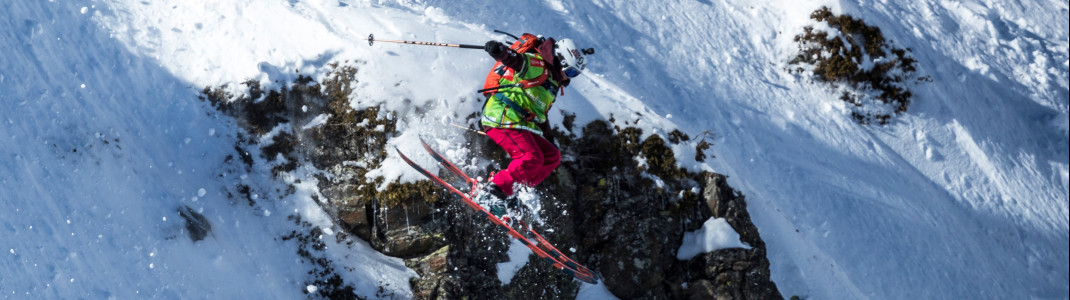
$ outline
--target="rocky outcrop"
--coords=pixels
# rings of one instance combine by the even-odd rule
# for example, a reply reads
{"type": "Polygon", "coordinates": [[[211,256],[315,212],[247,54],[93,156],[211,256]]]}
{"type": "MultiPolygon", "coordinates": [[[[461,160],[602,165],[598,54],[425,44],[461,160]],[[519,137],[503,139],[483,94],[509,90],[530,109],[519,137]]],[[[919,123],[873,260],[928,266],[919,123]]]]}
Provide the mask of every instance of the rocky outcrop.
{"type": "MultiPolygon", "coordinates": [[[[691,172],[678,167],[670,144],[690,143],[701,152],[711,146],[706,140],[692,141],[676,130],[666,138],[655,134],[644,137],[640,128],[618,126],[614,120],[592,122],[577,130],[566,116],[566,128],[554,128],[565,161],[537,190],[543,221],[534,225],[548,240],[575,259],[601,274],[608,289],[622,299],[771,299],[781,298],[769,276],[765,247],[747,213],[743,196],[726,185],[723,175],[691,172]],[[702,254],[683,262],[675,257],[685,232],[698,229],[711,217],[724,218],[752,249],[728,249],[702,254]]],[[[497,264],[507,260],[508,235],[430,181],[402,184],[368,176],[368,171],[379,167],[386,154],[386,141],[397,134],[393,113],[374,107],[353,111],[348,102],[356,68],[341,66],[321,83],[305,79],[284,90],[263,92],[251,87],[245,100],[265,98],[256,103],[215,102],[219,108],[242,120],[251,134],[262,135],[280,123],[305,124],[315,116],[330,116],[324,123],[311,129],[278,133],[271,145],[259,145],[263,153],[277,160],[276,172],[292,171],[299,164],[311,164],[324,173],[316,176],[323,199],[317,199],[346,232],[368,242],[376,250],[402,259],[421,276],[411,280],[414,297],[421,299],[482,299],[575,298],[580,284],[540,259],[531,259],[504,285],[497,276],[497,264]]],[[[484,137],[473,135],[469,142],[474,154],[498,163],[506,163],[505,154],[484,137]]],[[[207,89],[205,99],[224,98],[207,89]]]]}
{"type": "Polygon", "coordinates": [[[674,274],[686,274],[691,275],[673,281],[679,283],[679,289],[673,291],[677,298],[700,299],[784,299],[770,279],[769,262],[766,256],[766,248],[749,216],[746,207],[745,197],[726,184],[725,176],[718,174],[709,174],[703,193],[703,197],[712,217],[725,219],[740,236],[742,242],[753,247],[749,249],[724,249],[699,255],[680,265],[674,274]]]}

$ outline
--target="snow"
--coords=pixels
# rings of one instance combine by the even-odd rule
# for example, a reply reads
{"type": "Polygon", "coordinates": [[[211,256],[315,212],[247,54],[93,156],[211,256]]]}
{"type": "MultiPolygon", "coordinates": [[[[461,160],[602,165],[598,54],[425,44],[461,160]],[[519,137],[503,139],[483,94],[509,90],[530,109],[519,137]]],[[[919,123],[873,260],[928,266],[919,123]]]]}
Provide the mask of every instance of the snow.
{"type": "Polygon", "coordinates": [[[309,121],[308,123],[301,127],[302,130],[306,130],[322,125],[326,124],[330,116],[327,114],[321,114],[309,121]]]}
{"type": "MultiPolygon", "coordinates": [[[[99,6],[81,15],[81,1],[18,1],[0,8],[0,48],[5,49],[5,59],[0,64],[4,79],[0,86],[0,181],[0,243],[9,251],[0,257],[0,296],[7,298],[301,298],[309,265],[302,263],[294,243],[278,241],[278,237],[296,229],[284,214],[263,214],[259,211],[291,211],[311,200],[301,196],[283,196],[272,192],[283,185],[264,175],[267,170],[249,172],[223,164],[225,156],[235,154],[237,127],[195,98],[202,85],[180,79],[154,59],[130,52],[110,35],[95,18],[114,11],[99,6]],[[195,244],[185,235],[185,224],[176,210],[185,205],[204,215],[212,224],[212,234],[195,244]],[[233,203],[222,194],[240,182],[270,200],[258,200],[259,209],[233,203]]],[[[331,242],[328,248],[338,253],[333,259],[338,270],[357,269],[341,275],[353,283],[358,278],[378,278],[384,282],[405,282],[416,274],[403,266],[399,259],[386,257],[358,244],[351,248],[331,242]]],[[[362,296],[376,296],[376,280],[357,286],[362,296]]],[[[395,284],[386,288],[400,296],[410,293],[406,285],[395,284]]]]}
{"type": "Polygon", "coordinates": [[[616,297],[609,291],[604,282],[600,282],[594,285],[590,284],[584,284],[580,286],[580,290],[577,294],[576,299],[603,300],[613,300],[620,299],[616,297]]]}
{"type": "Polygon", "coordinates": [[[503,285],[509,284],[518,271],[529,261],[529,259],[533,252],[519,240],[514,238],[510,238],[510,243],[508,253],[509,260],[501,263],[497,264],[497,276],[503,285]]]}
{"type": "MultiPolygon", "coordinates": [[[[813,298],[1070,298],[1070,155],[1068,2],[1046,0],[808,1],[544,1],[521,5],[497,5],[475,0],[376,1],[344,0],[172,2],[128,0],[10,1],[0,12],[0,47],[6,51],[0,67],[0,213],[0,268],[15,276],[0,276],[0,296],[20,298],[296,298],[314,287],[303,282],[309,266],[299,262],[295,246],[276,238],[296,228],[285,218],[295,211],[315,226],[330,229],[332,224],[311,198],[317,192],[306,168],[275,180],[266,168],[248,171],[221,164],[237,142],[235,125],[195,98],[203,87],[227,84],[230,92],[243,93],[240,83],[252,79],[271,89],[305,75],[321,80],[332,62],[346,62],[359,68],[353,107],[383,106],[396,112],[402,134],[390,142],[401,149],[418,149],[420,134],[442,140],[442,152],[461,151],[463,131],[448,125],[479,109],[476,93],[491,62],[482,51],[366,42],[366,37],[474,44],[505,38],[493,29],[573,38],[580,46],[597,48],[583,77],[576,78],[550,117],[560,123],[562,110],[577,114],[576,124],[613,117],[620,126],[637,125],[648,135],[680,130],[692,136],[708,130],[715,134],[711,158],[700,164],[684,146],[674,148],[683,167],[729,174],[729,183],[747,196],[749,210],[768,247],[773,279],[784,294],[813,298]],[[783,70],[796,48],[791,38],[812,22],[809,13],[824,5],[878,26],[895,45],[912,49],[921,73],[934,81],[911,86],[916,98],[909,112],[886,126],[858,126],[829,90],[783,70]],[[212,221],[214,234],[195,244],[186,239],[177,209],[186,204],[212,221]],[[254,187],[258,208],[229,203],[222,194],[238,183],[254,187]],[[294,195],[279,195],[274,190],[301,181],[294,195]]],[[[389,292],[405,298],[413,271],[359,242],[349,248],[332,242],[328,252],[361,296],[376,297],[376,283],[389,284],[389,292]]],[[[391,152],[386,164],[371,173],[408,181],[422,179],[391,152]]],[[[604,287],[583,285],[580,298],[609,298],[604,287]]],[[[434,165],[429,156],[417,156],[417,164],[434,165]]]]}
{"type": "Polygon", "coordinates": [[[751,249],[751,247],[741,242],[739,234],[722,218],[711,218],[704,222],[702,228],[692,232],[687,232],[684,234],[683,241],[677,252],[677,259],[682,260],[689,260],[697,255],[722,249],[738,248],[751,249]]]}

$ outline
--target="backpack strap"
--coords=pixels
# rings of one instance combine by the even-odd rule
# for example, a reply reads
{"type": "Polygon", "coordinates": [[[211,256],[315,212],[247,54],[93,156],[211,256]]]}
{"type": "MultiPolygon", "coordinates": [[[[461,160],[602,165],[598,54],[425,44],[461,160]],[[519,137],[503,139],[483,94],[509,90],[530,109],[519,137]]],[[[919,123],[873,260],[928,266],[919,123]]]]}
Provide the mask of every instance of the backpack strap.
{"type": "Polygon", "coordinates": [[[498,100],[503,102],[507,106],[511,109],[518,112],[523,117],[524,121],[529,121],[534,119],[535,115],[531,112],[525,109],[510,99],[503,93],[494,93],[494,95],[498,100]]]}
{"type": "Polygon", "coordinates": [[[546,63],[546,69],[550,71],[551,78],[556,82],[564,82],[568,80],[568,78],[557,65],[553,47],[556,42],[554,38],[548,36],[536,49],[537,51],[546,63]]]}
{"type": "Polygon", "coordinates": [[[540,86],[549,79],[549,66],[547,66],[545,60],[541,59],[529,58],[528,57],[529,61],[527,65],[535,65],[538,67],[542,67],[543,71],[541,75],[533,79],[529,80],[521,80],[520,83],[524,89],[540,86]]]}

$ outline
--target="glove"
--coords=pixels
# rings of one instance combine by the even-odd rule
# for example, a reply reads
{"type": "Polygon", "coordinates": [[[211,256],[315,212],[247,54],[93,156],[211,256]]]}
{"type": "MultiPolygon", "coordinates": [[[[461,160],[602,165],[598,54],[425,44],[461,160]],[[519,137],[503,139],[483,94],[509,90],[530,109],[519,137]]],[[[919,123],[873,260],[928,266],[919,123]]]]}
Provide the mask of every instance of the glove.
{"type": "Polygon", "coordinates": [[[503,44],[494,40],[486,42],[484,49],[491,57],[496,59],[496,60],[502,56],[506,53],[507,49],[503,44]]]}

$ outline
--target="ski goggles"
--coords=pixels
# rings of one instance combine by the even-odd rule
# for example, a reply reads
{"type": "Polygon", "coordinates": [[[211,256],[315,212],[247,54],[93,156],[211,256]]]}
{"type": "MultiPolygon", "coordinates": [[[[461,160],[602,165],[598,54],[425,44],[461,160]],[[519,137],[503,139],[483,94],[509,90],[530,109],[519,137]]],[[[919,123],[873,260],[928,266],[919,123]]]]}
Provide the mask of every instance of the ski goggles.
{"type": "Polygon", "coordinates": [[[570,66],[566,66],[568,67],[563,68],[563,73],[570,78],[573,78],[579,76],[581,72],[579,69],[570,66]]]}

